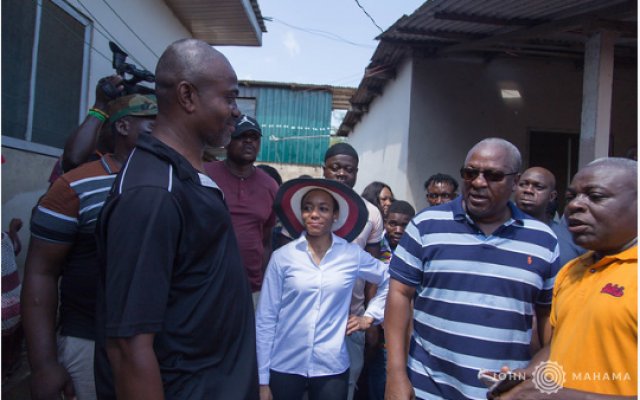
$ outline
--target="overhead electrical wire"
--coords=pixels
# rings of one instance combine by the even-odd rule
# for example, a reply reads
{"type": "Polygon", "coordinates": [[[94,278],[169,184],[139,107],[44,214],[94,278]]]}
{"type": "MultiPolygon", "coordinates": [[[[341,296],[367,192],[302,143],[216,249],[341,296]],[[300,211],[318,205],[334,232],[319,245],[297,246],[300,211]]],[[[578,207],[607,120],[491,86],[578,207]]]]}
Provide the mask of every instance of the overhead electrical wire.
{"type": "Polygon", "coordinates": [[[154,52],[154,50],[149,47],[146,43],[128,24],[118,13],[107,1],[108,0],[103,0],[103,2],[116,16],[127,28],[157,59],[159,59],[159,55],[154,52]]]}
{"type": "Polygon", "coordinates": [[[358,0],[355,0],[355,1],[358,6],[364,13],[372,22],[380,31],[382,34],[384,31],[377,23],[374,19],[366,10],[360,3],[358,0]]]}
{"type": "Polygon", "coordinates": [[[359,47],[368,48],[374,48],[377,46],[353,42],[340,36],[331,32],[326,31],[317,29],[300,27],[286,22],[282,20],[272,17],[263,17],[264,20],[270,22],[276,22],[291,28],[314,35],[326,38],[327,39],[336,41],[359,47]]]}
{"type": "MultiPolygon", "coordinates": [[[[127,53],[130,58],[139,66],[145,69],[150,70],[154,70],[148,68],[127,50],[127,47],[121,44],[109,31],[91,11],[79,0],[78,3],[92,19],[94,22],[104,30],[104,32],[94,27],[95,31],[99,32],[106,40],[114,42],[127,53]]],[[[157,59],[159,57],[151,50],[150,50],[157,59]]],[[[142,42],[138,35],[134,35],[139,39],[142,42]]],[[[110,63],[112,58],[107,58],[110,63]]],[[[148,48],[144,42],[142,43],[148,48]]]]}

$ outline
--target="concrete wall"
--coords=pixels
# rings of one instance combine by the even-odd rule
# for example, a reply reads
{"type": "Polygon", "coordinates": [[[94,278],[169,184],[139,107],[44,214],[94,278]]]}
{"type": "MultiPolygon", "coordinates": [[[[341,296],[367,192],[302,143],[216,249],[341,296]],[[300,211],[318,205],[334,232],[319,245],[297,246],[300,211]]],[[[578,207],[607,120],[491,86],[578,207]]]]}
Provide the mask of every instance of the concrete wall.
{"type": "Polygon", "coordinates": [[[123,46],[123,50],[130,55],[126,61],[154,72],[159,57],[166,47],[175,40],[182,38],[191,37],[191,35],[162,0],[109,0],[108,4],[125,22],[121,21],[105,3],[100,1],[66,0],[69,4],[90,20],[98,19],[99,23],[93,22],[91,45],[95,50],[91,50],[89,73],[89,82],[87,86],[87,94],[89,98],[89,106],[94,103],[95,95],[95,87],[100,78],[114,73],[111,63],[111,52],[108,46],[108,40],[114,40],[123,46]],[[98,51],[109,58],[103,57],[98,51]]]}
{"type": "MultiPolygon", "coordinates": [[[[374,179],[389,183],[397,197],[410,201],[419,209],[426,206],[423,183],[431,175],[440,171],[456,177],[468,150],[481,139],[492,136],[505,137],[521,149],[525,166],[527,165],[529,132],[535,130],[578,133],[580,129],[582,78],[582,68],[574,62],[498,59],[487,62],[471,60],[433,59],[414,59],[412,66],[403,65],[396,81],[389,83],[382,97],[378,97],[349,138],[361,156],[358,189],[374,179]],[[518,99],[502,99],[501,89],[518,90],[522,97],[518,99]],[[412,72],[412,81],[408,76],[412,72]]],[[[624,155],[625,150],[637,144],[637,81],[635,69],[618,68],[614,76],[612,131],[614,135],[614,155],[624,155]]]]}
{"type": "MultiPolygon", "coordinates": [[[[159,56],[169,44],[178,39],[191,36],[162,0],[110,0],[109,5],[126,21],[126,25],[108,8],[105,2],[70,0],[66,2],[90,20],[98,19],[100,23],[93,22],[91,42],[92,49],[89,55],[89,76],[86,84],[87,110],[95,101],[95,88],[99,79],[114,72],[111,66],[111,55],[105,35],[112,35],[130,56],[126,61],[148,69],[153,72],[159,56]],[[146,46],[130,31],[127,25],[143,40],[146,46]]],[[[28,242],[30,211],[38,199],[46,190],[48,186],[47,179],[56,160],[55,156],[39,154],[33,151],[10,148],[3,144],[2,153],[7,162],[2,166],[2,229],[7,229],[10,219],[16,217],[21,218],[25,225],[20,233],[23,244],[23,251],[18,260],[18,265],[22,267],[28,242]]],[[[46,152],[56,155],[56,149],[46,152]]],[[[84,115],[78,118],[83,119],[84,115]]]]}
{"type": "Polygon", "coordinates": [[[357,182],[354,188],[359,194],[371,181],[382,181],[390,186],[396,198],[412,202],[411,185],[406,173],[409,165],[409,150],[407,133],[410,127],[412,63],[408,61],[399,67],[396,79],[387,83],[382,96],[378,97],[371,103],[368,114],[364,115],[362,120],[348,137],[348,141],[358,152],[360,160],[357,182]]]}

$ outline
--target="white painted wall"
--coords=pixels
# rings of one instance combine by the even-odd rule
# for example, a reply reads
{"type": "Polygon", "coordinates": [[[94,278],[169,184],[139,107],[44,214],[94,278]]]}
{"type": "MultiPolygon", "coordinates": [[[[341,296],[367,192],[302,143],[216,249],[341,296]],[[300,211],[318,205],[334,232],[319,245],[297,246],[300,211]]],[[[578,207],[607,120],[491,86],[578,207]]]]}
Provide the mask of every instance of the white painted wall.
{"type": "Polygon", "coordinates": [[[371,103],[369,111],[348,137],[348,142],[357,150],[360,160],[357,181],[354,188],[359,194],[371,181],[382,181],[390,186],[396,198],[412,202],[409,182],[406,174],[409,158],[408,134],[410,125],[412,63],[408,61],[399,67],[396,79],[388,82],[384,90],[384,94],[378,97],[371,103]]]}
{"type": "MultiPolygon", "coordinates": [[[[508,139],[521,149],[525,166],[527,166],[529,131],[534,129],[563,132],[579,132],[581,110],[582,72],[580,64],[569,61],[549,61],[498,59],[488,62],[469,60],[432,59],[415,59],[412,65],[403,64],[396,80],[389,83],[382,97],[378,97],[372,104],[369,112],[356,127],[349,140],[360,153],[360,171],[356,188],[360,190],[370,181],[379,180],[389,184],[397,197],[413,203],[419,210],[427,205],[424,195],[424,181],[431,175],[438,172],[447,173],[457,178],[467,152],[476,143],[486,137],[496,136],[508,139]],[[503,89],[519,89],[522,99],[503,101],[499,91],[503,89]]],[[[638,143],[635,134],[637,127],[637,94],[631,88],[637,87],[633,71],[616,71],[614,82],[614,105],[612,133],[626,136],[616,139],[614,153],[619,156],[631,144],[638,143]],[[615,109],[616,104],[629,104],[633,107],[615,109]]]]}
{"type": "Polygon", "coordinates": [[[111,52],[108,46],[108,41],[114,39],[123,46],[123,50],[130,55],[126,61],[154,72],[159,57],[168,45],[181,38],[191,37],[190,32],[186,29],[162,0],[109,0],[108,4],[116,13],[109,8],[104,1],[65,0],[82,14],[93,22],[93,28],[91,43],[93,48],[91,52],[90,61],[88,90],[89,106],[93,103],[95,96],[95,87],[99,79],[114,72],[111,66],[111,52]]]}
{"type": "MultiPolygon", "coordinates": [[[[111,64],[111,52],[108,46],[108,40],[102,33],[108,31],[136,61],[129,57],[126,61],[148,69],[153,72],[159,56],[170,43],[181,38],[192,37],[162,0],[108,0],[110,5],[135,32],[153,52],[146,48],[142,43],[112,11],[101,1],[70,0],[66,2],[93,22],[91,42],[92,49],[89,58],[89,73],[86,91],[88,101],[86,105],[87,110],[95,101],[95,86],[100,78],[114,73],[111,64]],[[100,24],[96,23],[94,17],[98,19],[100,24]]],[[[6,230],[11,218],[17,217],[23,220],[24,226],[20,234],[23,244],[23,251],[18,260],[18,265],[22,267],[28,242],[30,214],[31,209],[48,187],[48,178],[56,158],[22,150],[13,149],[3,146],[2,153],[7,161],[2,167],[2,229],[6,230]]]]}

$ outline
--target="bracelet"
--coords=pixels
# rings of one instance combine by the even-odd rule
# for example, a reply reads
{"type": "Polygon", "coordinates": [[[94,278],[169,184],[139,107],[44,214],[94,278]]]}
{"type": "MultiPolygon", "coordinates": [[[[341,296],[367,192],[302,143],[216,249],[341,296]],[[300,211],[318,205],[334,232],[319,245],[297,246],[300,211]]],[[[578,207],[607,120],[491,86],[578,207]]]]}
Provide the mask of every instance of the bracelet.
{"type": "Polygon", "coordinates": [[[105,122],[108,118],[110,116],[103,111],[96,108],[92,108],[88,111],[88,115],[90,115],[98,119],[102,122],[105,122]]]}

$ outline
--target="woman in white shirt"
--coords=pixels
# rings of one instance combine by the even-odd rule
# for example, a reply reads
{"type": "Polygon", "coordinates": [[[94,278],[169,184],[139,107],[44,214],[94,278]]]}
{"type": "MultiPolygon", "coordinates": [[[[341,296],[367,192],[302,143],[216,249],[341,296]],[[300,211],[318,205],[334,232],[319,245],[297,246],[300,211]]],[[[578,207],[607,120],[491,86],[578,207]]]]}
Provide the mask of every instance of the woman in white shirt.
{"type": "Polygon", "coordinates": [[[356,237],[367,221],[359,216],[366,207],[360,197],[348,187],[338,182],[322,179],[296,179],[283,184],[275,200],[276,212],[289,232],[304,230],[299,238],[274,252],[267,268],[256,316],[257,350],[261,400],[299,400],[307,391],[309,400],[343,400],[347,398],[349,361],[344,336],[382,321],[388,286],[388,274],[386,265],[372,257],[358,246],[347,241],[356,237]],[[378,285],[379,289],[364,316],[347,324],[352,290],[357,277],[378,285]],[[332,232],[340,233],[346,240],[332,232]]]}

